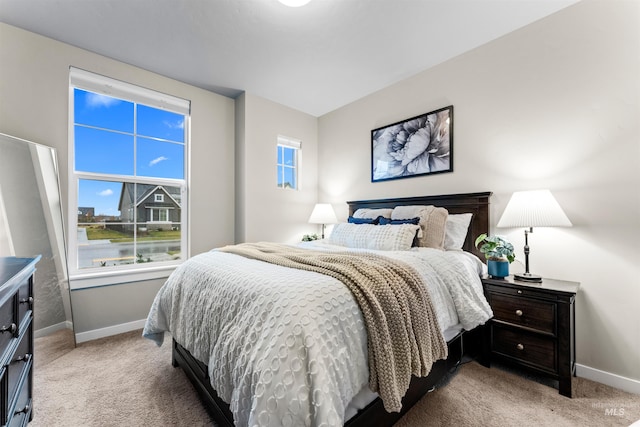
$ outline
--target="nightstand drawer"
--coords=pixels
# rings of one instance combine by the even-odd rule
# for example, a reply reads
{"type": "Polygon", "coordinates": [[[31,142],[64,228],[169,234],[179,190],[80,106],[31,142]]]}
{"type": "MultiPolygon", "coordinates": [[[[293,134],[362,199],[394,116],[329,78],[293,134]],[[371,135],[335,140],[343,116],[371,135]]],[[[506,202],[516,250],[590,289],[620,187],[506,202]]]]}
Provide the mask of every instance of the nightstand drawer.
{"type": "Polygon", "coordinates": [[[515,325],[527,327],[552,334],[556,334],[556,327],[555,323],[556,315],[556,304],[549,302],[514,296],[505,295],[497,293],[489,294],[490,304],[494,313],[494,319],[511,323],[515,325]]]}
{"type": "Polygon", "coordinates": [[[494,325],[492,327],[492,350],[497,353],[518,359],[518,360],[552,372],[557,372],[556,362],[556,347],[554,339],[519,330],[513,330],[494,325]]]}

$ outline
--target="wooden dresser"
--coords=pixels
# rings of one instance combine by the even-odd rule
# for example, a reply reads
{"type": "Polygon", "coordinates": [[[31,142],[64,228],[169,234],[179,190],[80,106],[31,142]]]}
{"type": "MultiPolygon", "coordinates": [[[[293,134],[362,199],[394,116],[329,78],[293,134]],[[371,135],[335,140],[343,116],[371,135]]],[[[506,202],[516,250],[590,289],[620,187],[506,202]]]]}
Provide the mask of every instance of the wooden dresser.
{"type": "Polygon", "coordinates": [[[489,366],[492,359],[500,360],[516,364],[558,381],[560,394],[571,398],[572,392],[572,378],[575,374],[575,318],[574,301],[580,283],[548,279],[544,279],[542,283],[531,283],[514,281],[512,276],[504,279],[482,278],[484,290],[495,316],[490,320],[485,328],[484,350],[482,359],[484,366],[489,366]]]}
{"type": "Polygon", "coordinates": [[[33,278],[36,264],[41,257],[32,258],[0,258],[0,426],[24,426],[32,420],[33,374],[33,350],[34,346],[33,337],[33,278]]]}

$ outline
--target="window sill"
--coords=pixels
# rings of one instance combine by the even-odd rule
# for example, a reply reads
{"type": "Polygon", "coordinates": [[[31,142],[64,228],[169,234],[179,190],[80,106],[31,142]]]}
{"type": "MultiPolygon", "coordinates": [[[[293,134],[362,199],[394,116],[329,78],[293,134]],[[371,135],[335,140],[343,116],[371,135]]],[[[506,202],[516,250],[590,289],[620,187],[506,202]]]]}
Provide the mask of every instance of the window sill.
{"type": "Polygon", "coordinates": [[[71,290],[77,290],[128,283],[159,279],[166,279],[179,264],[165,265],[160,266],[143,268],[134,270],[122,271],[115,271],[80,273],[71,275],[69,281],[71,290]]]}

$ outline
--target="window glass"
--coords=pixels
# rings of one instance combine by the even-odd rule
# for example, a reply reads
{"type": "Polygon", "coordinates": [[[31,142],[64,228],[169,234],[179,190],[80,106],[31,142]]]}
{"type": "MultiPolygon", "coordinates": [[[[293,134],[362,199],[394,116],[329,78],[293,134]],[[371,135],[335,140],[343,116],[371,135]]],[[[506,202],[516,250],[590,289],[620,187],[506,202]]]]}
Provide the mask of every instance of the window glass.
{"type": "Polygon", "coordinates": [[[104,181],[98,180],[80,179],[78,189],[78,226],[82,225],[94,223],[109,219],[112,220],[120,217],[119,200],[121,196],[123,184],[122,182],[104,181]]]}
{"type": "Polygon", "coordinates": [[[298,187],[296,186],[295,173],[295,169],[285,167],[284,170],[284,179],[283,186],[286,188],[290,188],[294,189],[298,187]]]}
{"type": "Polygon", "coordinates": [[[118,131],[132,133],[134,129],[134,103],[105,95],[91,92],[76,88],[74,91],[74,119],[75,123],[93,127],[103,128],[118,131]]]}
{"type": "Polygon", "coordinates": [[[75,148],[74,147],[75,161],[75,170],[85,172],[126,175],[134,175],[134,139],[133,135],[119,133],[80,126],[76,126],[74,130],[75,148]]]}
{"type": "Polygon", "coordinates": [[[184,116],[179,114],[139,104],[138,103],[137,118],[137,127],[139,135],[178,142],[184,142],[184,116]]]}
{"type": "Polygon", "coordinates": [[[79,179],[77,232],[78,236],[78,268],[108,267],[181,259],[181,222],[180,187],[158,187],[154,185],[79,179]],[[173,195],[157,203],[157,190],[173,195]]]}
{"type": "Polygon", "coordinates": [[[166,142],[148,138],[138,137],[137,142],[136,169],[139,176],[180,179],[184,179],[184,144],[180,143],[166,142]]]}
{"type": "Polygon", "coordinates": [[[283,154],[284,160],[284,164],[290,166],[295,166],[295,156],[296,150],[292,148],[287,147],[283,147],[284,155],[283,154]]]}

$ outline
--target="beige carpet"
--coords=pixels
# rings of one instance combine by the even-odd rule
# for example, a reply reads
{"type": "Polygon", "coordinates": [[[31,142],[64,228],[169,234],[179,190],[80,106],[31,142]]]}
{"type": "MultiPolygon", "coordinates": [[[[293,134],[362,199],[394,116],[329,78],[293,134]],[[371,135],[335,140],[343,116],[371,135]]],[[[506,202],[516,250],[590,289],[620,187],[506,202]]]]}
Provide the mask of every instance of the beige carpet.
{"type": "MultiPolygon", "coordinates": [[[[170,345],[165,344],[160,348],[150,341],[143,339],[138,331],[84,343],[73,349],[69,331],[59,331],[49,336],[36,339],[35,357],[34,418],[31,427],[78,426],[212,426],[211,422],[183,372],[171,367],[170,345]]],[[[640,396],[627,393],[581,378],[574,378],[574,399],[569,399],[559,395],[555,389],[496,368],[487,369],[473,362],[461,366],[447,385],[426,396],[396,426],[403,427],[447,426],[627,426],[640,418],[640,396]]]]}

